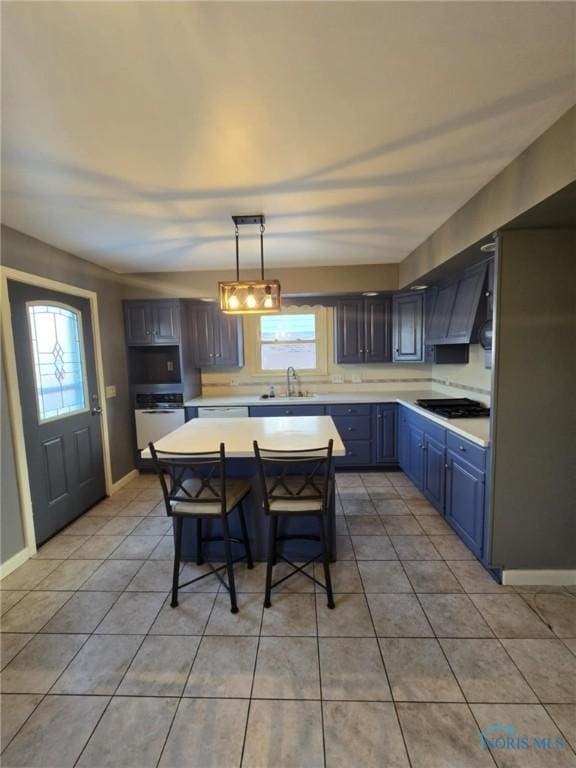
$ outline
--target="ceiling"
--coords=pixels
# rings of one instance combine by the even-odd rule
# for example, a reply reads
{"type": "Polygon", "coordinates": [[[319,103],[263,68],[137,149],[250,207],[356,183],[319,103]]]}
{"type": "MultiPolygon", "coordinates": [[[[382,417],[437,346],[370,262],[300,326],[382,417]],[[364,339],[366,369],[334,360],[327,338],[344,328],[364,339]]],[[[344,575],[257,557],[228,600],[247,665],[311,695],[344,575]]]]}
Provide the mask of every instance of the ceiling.
{"type": "MultiPolygon", "coordinates": [[[[119,272],[233,268],[233,214],[264,212],[267,218],[265,249],[268,266],[337,265],[399,262],[570,107],[575,99],[575,4],[559,2],[304,2],[117,2],[19,2],[2,3],[3,97],[2,219],[7,225],[119,272]]],[[[257,239],[250,234],[241,241],[242,264],[257,262],[257,239]]]]}

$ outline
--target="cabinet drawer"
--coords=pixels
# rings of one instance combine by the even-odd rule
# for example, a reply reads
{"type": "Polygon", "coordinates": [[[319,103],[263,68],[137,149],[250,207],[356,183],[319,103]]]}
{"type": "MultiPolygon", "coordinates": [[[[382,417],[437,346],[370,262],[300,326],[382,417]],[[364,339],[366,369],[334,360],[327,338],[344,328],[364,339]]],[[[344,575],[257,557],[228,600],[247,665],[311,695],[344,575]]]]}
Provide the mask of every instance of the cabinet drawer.
{"type": "Polygon", "coordinates": [[[333,416],[333,420],[337,428],[339,433],[343,440],[369,440],[371,436],[370,431],[370,416],[333,416]]]}
{"type": "Polygon", "coordinates": [[[352,441],[343,440],[346,451],[345,457],[336,457],[336,465],[349,465],[366,466],[371,463],[371,442],[368,440],[350,440],[352,441]]]}
{"type": "Polygon", "coordinates": [[[259,406],[250,406],[250,416],[257,417],[270,417],[293,416],[315,416],[324,415],[325,410],[324,406],[318,405],[297,405],[285,404],[287,405],[259,406]]]}
{"type": "Polygon", "coordinates": [[[448,449],[459,455],[467,462],[471,464],[479,470],[484,471],[486,466],[486,449],[448,430],[447,437],[447,445],[448,449]]]}
{"type": "Polygon", "coordinates": [[[370,405],[340,404],[342,405],[335,405],[329,406],[328,411],[329,414],[335,416],[370,416],[370,405]]]}

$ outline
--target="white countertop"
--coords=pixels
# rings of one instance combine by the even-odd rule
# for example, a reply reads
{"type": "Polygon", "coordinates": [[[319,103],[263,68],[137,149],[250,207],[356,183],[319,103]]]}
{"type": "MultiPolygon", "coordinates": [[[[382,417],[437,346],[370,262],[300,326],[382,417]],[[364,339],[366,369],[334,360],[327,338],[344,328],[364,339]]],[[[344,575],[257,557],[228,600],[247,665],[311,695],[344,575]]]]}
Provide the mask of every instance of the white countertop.
{"type": "MultiPolygon", "coordinates": [[[[272,398],[261,400],[258,395],[198,397],[186,402],[186,406],[195,407],[287,405],[323,405],[356,403],[372,404],[399,403],[442,426],[483,447],[490,446],[490,418],[460,419],[448,419],[434,414],[416,405],[417,399],[447,398],[447,394],[430,389],[419,391],[415,390],[354,393],[349,392],[320,394],[313,398],[272,398]]],[[[236,421],[245,421],[245,419],[236,419],[236,421]]],[[[228,424],[233,420],[224,420],[228,424]]],[[[470,399],[474,399],[473,392],[470,399]]],[[[280,416],[278,420],[285,420],[280,416]]]]}
{"type": "MultiPolygon", "coordinates": [[[[177,453],[196,452],[208,452],[218,450],[221,442],[225,443],[227,458],[245,458],[254,456],[253,441],[257,440],[261,447],[282,450],[300,450],[327,446],[330,439],[334,441],[333,456],[345,456],[345,448],[331,416],[303,416],[301,417],[262,417],[226,419],[193,419],[156,442],[155,447],[159,450],[177,453]]],[[[142,458],[151,458],[147,448],[142,454],[142,458]]]]}

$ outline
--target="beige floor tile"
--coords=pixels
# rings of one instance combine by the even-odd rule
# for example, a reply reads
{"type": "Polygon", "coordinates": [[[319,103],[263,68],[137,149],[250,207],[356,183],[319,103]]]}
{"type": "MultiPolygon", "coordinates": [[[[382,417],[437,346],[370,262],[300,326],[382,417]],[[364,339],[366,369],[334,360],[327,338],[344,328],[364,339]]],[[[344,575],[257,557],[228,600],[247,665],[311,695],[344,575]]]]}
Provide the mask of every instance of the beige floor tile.
{"type": "Polygon", "coordinates": [[[527,748],[518,750],[499,747],[497,739],[494,746],[489,748],[499,768],[576,768],[576,757],[568,745],[561,749],[557,749],[556,740],[562,740],[562,735],[545,709],[539,705],[511,704],[472,704],[471,709],[482,730],[491,728],[494,724],[512,724],[515,730],[514,739],[526,740],[527,748]],[[534,738],[549,739],[556,748],[543,750],[535,746],[534,738]]]}
{"type": "Polygon", "coordinates": [[[406,535],[419,535],[423,534],[423,530],[414,516],[410,514],[404,515],[396,515],[382,514],[381,517],[388,535],[395,535],[399,536],[406,535]]]}
{"type": "Polygon", "coordinates": [[[365,593],[411,593],[413,590],[402,566],[399,562],[387,561],[360,561],[358,564],[364,587],[365,593]]]}
{"type": "Polygon", "coordinates": [[[442,562],[430,561],[407,561],[403,563],[405,570],[414,590],[418,593],[457,593],[462,592],[462,588],[447,566],[442,562]]]}
{"type": "Polygon", "coordinates": [[[355,560],[355,557],[350,536],[336,535],[336,552],[338,560],[355,560]]]}
{"type": "Polygon", "coordinates": [[[323,707],[326,754],[326,768],[350,768],[357,766],[364,768],[408,768],[409,764],[394,705],[380,702],[339,701],[340,702],[324,702],[323,707]]]}
{"type": "Polygon", "coordinates": [[[50,573],[55,570],[62,561],[54,560],[42,560],[32,559],[25,562],[14,571],[0,581],[0,590],[29,590],[33,589],[50,573]]]}
{"type": "Polygon", "coordinates": [[[277,768],[323,768],[324,764],[322,730],[322,720],[320,702],[306,701],[256,701],[251,703],[242,768],[261,768],[272,765],[277,768]]]}
{"type": "Polygon", "coordinates": [[[153,551],[161,541],[162,536],[139,536],[132,534],[125,538],[122,542],[110,555],[110,559],[144,559],[151,555],[153,551]]]}
{"type": "MultiPolygon", "coordinates": [[[[330,564],[330,571],[333,589],[334,593],[363,593],[363,587],[358,568],[356,563],[352,561],[338,561],[330,564]]],[[[322,564],[316,563],[314,566],[314,576],[322,583],[324,583],[324,572],[322,564]]],[[[317,588],[317,592],[323,593],[322,588],[317,588]]]]}
{"type": "Polygon", "coordinates": [[[500,584],[485,570],[479,562],[475,561],[452,561],[449,559],[445,562],[467,593],[513,593],[513,587],[507,587],[500,584]]]}
{"type": "Polygon", "coordinates": [[[124,539],[123,535],[110,536],[96,535],[93,536],[73,553],[75,558],[86,559],[92,559],[101,560],[106,558],[115,551],[124,539]]]}
{"type": "Polygon", "coordinates": [[[451,560],[456,561],[460,560],[469,561],[475,561],[474,555],[462,541],[455,535],[441,535],[430,538],[436,549],[445,560],[451,560]]]}
{"type": "Polygon", "coordinates": [[[576,638],[572,639],[564,639],[563,641],[566,646],[576,655],[576,638]]]}
{"type": "Polygon", "coordinates": [[[122,594],[95,630],[97,634],[119,634],[126,635],[133,634],[138,635],[147,633],[150,629],[162,607],[165,599],[165,593],[140,592],[126,593],[122,594]]]}
{"type": "Polygon", "coordinates": [[[537,698],[520,673],[498,640],[492,639],[441,639],[440,643],[468,702],[497,703],[537,703],[537,698]]]}
{"type": "Polygon", "coordinates": [[[410,516],[411,512],[406,502],[397,497],[389,497],[385,498],[374,498],[374,502],[377,513],[382,516],[410,516]]]}
{"type": "Polygon", "coordinates": [[[349,518],[358,515],[367,516],[376,515],[376,510],[374,504],[369,498],[342,498],[341,501],[343,512],[347,519],[348,525],[350,525],[350,522],[349,518]]]}
{"type": "Polygon", "coordinates": [[[239,768],[248,709],[248,701],[239,699],[192,699],[186,698],[181,700],[159,764],[159,768],[228,768],[239,768]]]}
{"type": "Polygon", "coordinates": [[[108,703],[108,698],[103,696],[46,696],[34,711],[3,754],[2,759],[3,768],[73,768],[82,750],[108,703]]]}
{"type": "Polygon", "coordinates": [[[420,601],[435,632],[438,637],[465,637],[476,638],[493,637],[493,633],[467,595],[453,594],[420,594],[420,601]]]}
{"type": "MultiPolygon", "coordinates": [[[[197,581],[179,588],[184,592],[193,592],[216,593],[224,589],[216,575],[212,574],[197,581]]],[[[205,574],[210,573],[210,569],[208,565],[203,565],[199,566],[194,563],[188,562],[184,564],[180,573],[179,583],[183,584],[205,574]]],[[[238,590],[238,582],[244,572],[251,573],[255,570],[249,571],[240,564],[235,564],[235,578],[237,578],[237,592],[238,590]]],[[[151,557],[149,563],[163,563],[168,571],[172,574],[173,564],[172,558],[168,561],[155,560],[151,557]]],[[[221,574],[226,581],[227,577],[225,572],[221,570],[221,574]]],[[[218,567],[219,563],[213,563],[214,567],[218,567]]]]}
{"type": "Polygon", "coordinates": [[[83,515],[65,528],[65,533],[70,536],[74,535],[79,537],[88,536],[95,534],[105,526],[109,520],[103,517],[102,518],[94,517],[90,518],[83,515]]]}
{"type": "Polygon", "coordinates": [[[172,561],[174,557],[174,548],[173,535],[162,537],[159,544],[154,549],[148,559],[155,560],[168,560],[172,561]]]}
{"type": "Polygon", "coordinates": [[[317,594],[316,598],[317,604],[318,633],[320,637],[374,637],[374,629],[365,596],[357,594],[341,594],[335,595],[335,609],[329,609],[326,604],[325,596],[317,594]]]}
{"type": "Polygon", "coordinates": [[[159,760],[178,702],[175,698],[147,698],[142,696],[135,698],[114,697],[91,737],[76,765],[83,768],[155,768],[159,760]]]}
{"type": "Polygon", "coordinates": [[[369,501],[369,495],[363,483],[361,485],[355,486],[338,486],[338,494],[343,503],[349,500],[362,500],[369,501]]]}
{"type": "Polygon", "coordinates": [[[87,639],[87,635],[36,635],[25,647],[6,667],[2,672],[0,676],[2,691],[6,693],[46,693],[84,644],[87,639]]]}
{"type": "Polygon", "coordinates": [[[573,750],[576,752],[576,705],[572,704],[550,704],[545,707],[552,718],[573,750]]]}
{"type": "Polygon", "coordinates": [[[166,593],[171,590],[172,585],[173,565],[170,561],[145,561],[126,588],[127,591],[160,592],[166,593]]]}
{"type": "MultiPolygon", "coordinates": [[[[263,610],[262,627],[262,635],[271,636],[316,636],[316,619],[314,595],[279,594],[272,593],[272,606],[263,610]]],[[[261,607],[263,605],[262,596],[258,596],[261,607]]]]}
{"type": "Polygon", "coordinates": [[[364,535],[360,536],[352,536],[352,542],[357,560],[397,560],[398,557],[389,537],[385,535],[364,535]]]}
{"type": "Polygon", "coordinates": [[[108,521],[98,532],[97,535],[126,536],[132,532],[144,518],[142,517],[122,517],[118,516],[108,521]]]}
{"type": "Polygon", "coordinates": [[[422,701],[431,702],[435,701],[458,702],[464,699],[456,680],[436,639],[412,638],[380,638],[379,641],[390,683],[393,697],[396,701],[422,701]]]}
{"type": "Polygon", "coordinates": [[[89,536],[71,536],[63,533],[57,535],[45,544],[40,547],[34,558],[37,559],[65,559],[75,551],[83,543],[88,540],[89,536]]]}
{"type": "Polygon", "coordinates": [[[536,592],[538,593],[523,594],[523,598],[528,604],[552,629],[557,636],[563,638],[576,638],[576,598],[567,593],[536,592]]]}
{"type": "Polygon", "coordinates": [[[63,562],[38,585],[35,589],[40,590],[77,590],[92,574],[100,565],[101,561],[89,559],[70,559],[63,562]]]}
{"type": "Polygon", "coordinates": [[[70,592],[61,592],[33,591],[21,600],[2,617],[2,632],[38,632],[47,622],[68,600],[74,594],[70,592]]]}
{"type": "Polygon", "coordinates": [[[496,595],[469,595],[472,600],[497,637],[504,638],[540,638],[553,637],[552,633],[540,618],[533,612],[519,595],[509,594],[500,594],[496,595]]]}
{"type": "Polygon", "coordinates": [[[28,590],[17,590],[13,591],[5,590],[0,590],[0,615],[4,615],[9,610],[24,597],[28,594],[28,590]]]}
{"type": "Polygon", "coordinates": [[[390,537],[393,545],[398,555],[401,560],[438,560],[442,559],[440,555],[435,548],[427,536],[412,535],[398,536],[394,535],[390,537]]]}
{"type": "Polygon", "coordinates": [[[503,640],[502,643],[532,688],[543,703],[576,703],[576,657],[564,646],[560,640],[503,640]]]}
{"type": "Polygon", "coordinates": [[[423,499],[404,499],[409,509],[410,513],[417,517],[424,516],[440,516],[438,512],[430,503],[423,499]]]}
{"type": "Polygon", "coordinates": [[[34,636],[34,634],[16,633],[8,633],[4,632],[0,634],[0,669],[3,669],[24,647],[34,636]]]}
{"type": "Polygon", "coordinates": [[[141,517],[146,516],[157,503],[157,501],[145,501],[135,500],[127,503],[119,512],[119,516],[130,516],[141,517]]]}
{"type": "Polygon", "coordinates": [[[324,700],[348,700],[391,701],[391,696],[378,644],[375,638],[323,638],[319,642],[322,695],[324,700]]]}
{"type": "Polygon", "coordinates": [[[43,694],[6,694],[0,694],[0,752],[4,750],[43,698],[43,694]]]}
{"type": "Polygon", "coordinates": [[[370,515],[360,515],[347,517],[346,520],[350,534],[353,535],[384,535],[385,531],[384,527],[378,515],[374,514],[370,515]]]}
{"type": "Polygon", "coordinates": [[[418,489],[413,486],[402,486],[398,485],[397,488],[399,494],[402,499],[410,501],[423,501],[426,499],[423,495],[418,489]]]}
{"type": "Polygon", "coordinates": [[[250,697],[255,665],[258,642],[258,637],[212,636],[206,636],[202,640],[183,694],[190,697],[209,698],[246,698],[250,697]]]}
{"type": "Polygon", "coordinates": [[[170,534],[172,530],[172,522],[168,517],[152,516],[148,516],[135,527],[134,534],[147,536],[162,536],[170,534]]]}
{"type": "Polygon", "coordinates": [[[52,693],[109,695],[114,693],[142,642],[142,636],[130,635],[93,635],[88,640],[52,688],[52,693]]]}
{"type": "Polygon", "coordinates": [[[216,595],[200,593],[179,593],[179,605],[173,609],[170,605],[170,597],[166,600],[150,630],[150,634],[169,635],[202,635],[213,607],[216,595]]]}
{"type": "Polygon", "coordinates": [[[480,733],[467,704],[449,703],[398,703],[397,709],[407,746],[412,768],[493,768],[495,764],[489,752],[480,749],[480,733]]]}
{"type": "Polygon", "coordinates": [[[358,487],[363,487],[364,485],[360,474],[351,472],[338,472],[335,479],[337,488],[339,489],[343,487],[349,487],[353,486],[358,487]]]}
{"type": "Polygon", "coordinates": [[[184,636],[148,636],[141,645],[116,694],[128,696],[181,696],[200,641],[200,637],[184,636]]]}
{"type": "Polygon", "coordinates": [[[417,519],[419,524],[426,534],[430,536],[439,536],[451,534],[452,530],[448,524],[438,515],[420,515],[417,519]]]}
{"type": "Polygon", "coordinates": [[[412,594],[369,594],[367,598],[377,635],[381,637],[433,637],[434,633],[416,596],[412,594]]]}
{"type": "Polygon", "coordinates": [[[84,582],[80,588],[83,591],[123,591],[128,585],[136,573],[142,565],[143,561],[131,560],[126,561],[118,560],[108,560],[103,562],[91,576],[84,582]]]}
{"type": "Polygon", "coordinates": [[[253,697],[260,699],[320,699],[320,689],[318,647],[316,637],[261,637],[259,646],[254,678],[253,697]]]}
{"type": "Polygon", "coordinates": [[[112,592],[77,592],[68,601],[48,622],[42,629],[42,633],[92,633],[117,600],[117,594],[112,592]]]}

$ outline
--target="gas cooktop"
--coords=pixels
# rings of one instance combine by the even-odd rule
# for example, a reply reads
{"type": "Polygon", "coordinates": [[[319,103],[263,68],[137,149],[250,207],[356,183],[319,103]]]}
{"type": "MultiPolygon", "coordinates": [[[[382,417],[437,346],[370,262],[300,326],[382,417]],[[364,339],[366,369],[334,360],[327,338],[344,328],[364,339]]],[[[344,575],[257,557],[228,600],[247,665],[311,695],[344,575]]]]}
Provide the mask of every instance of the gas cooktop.
{"type": "Polygon", "coordinates": [[[417,400],[417,405],[438,415],[449,419],[466,418],[482,418],[489,417],[491,410],[481,403],[467,398],[459,398],[447,399],[435,398],[433,399],[421,399],[417,400]]]}

